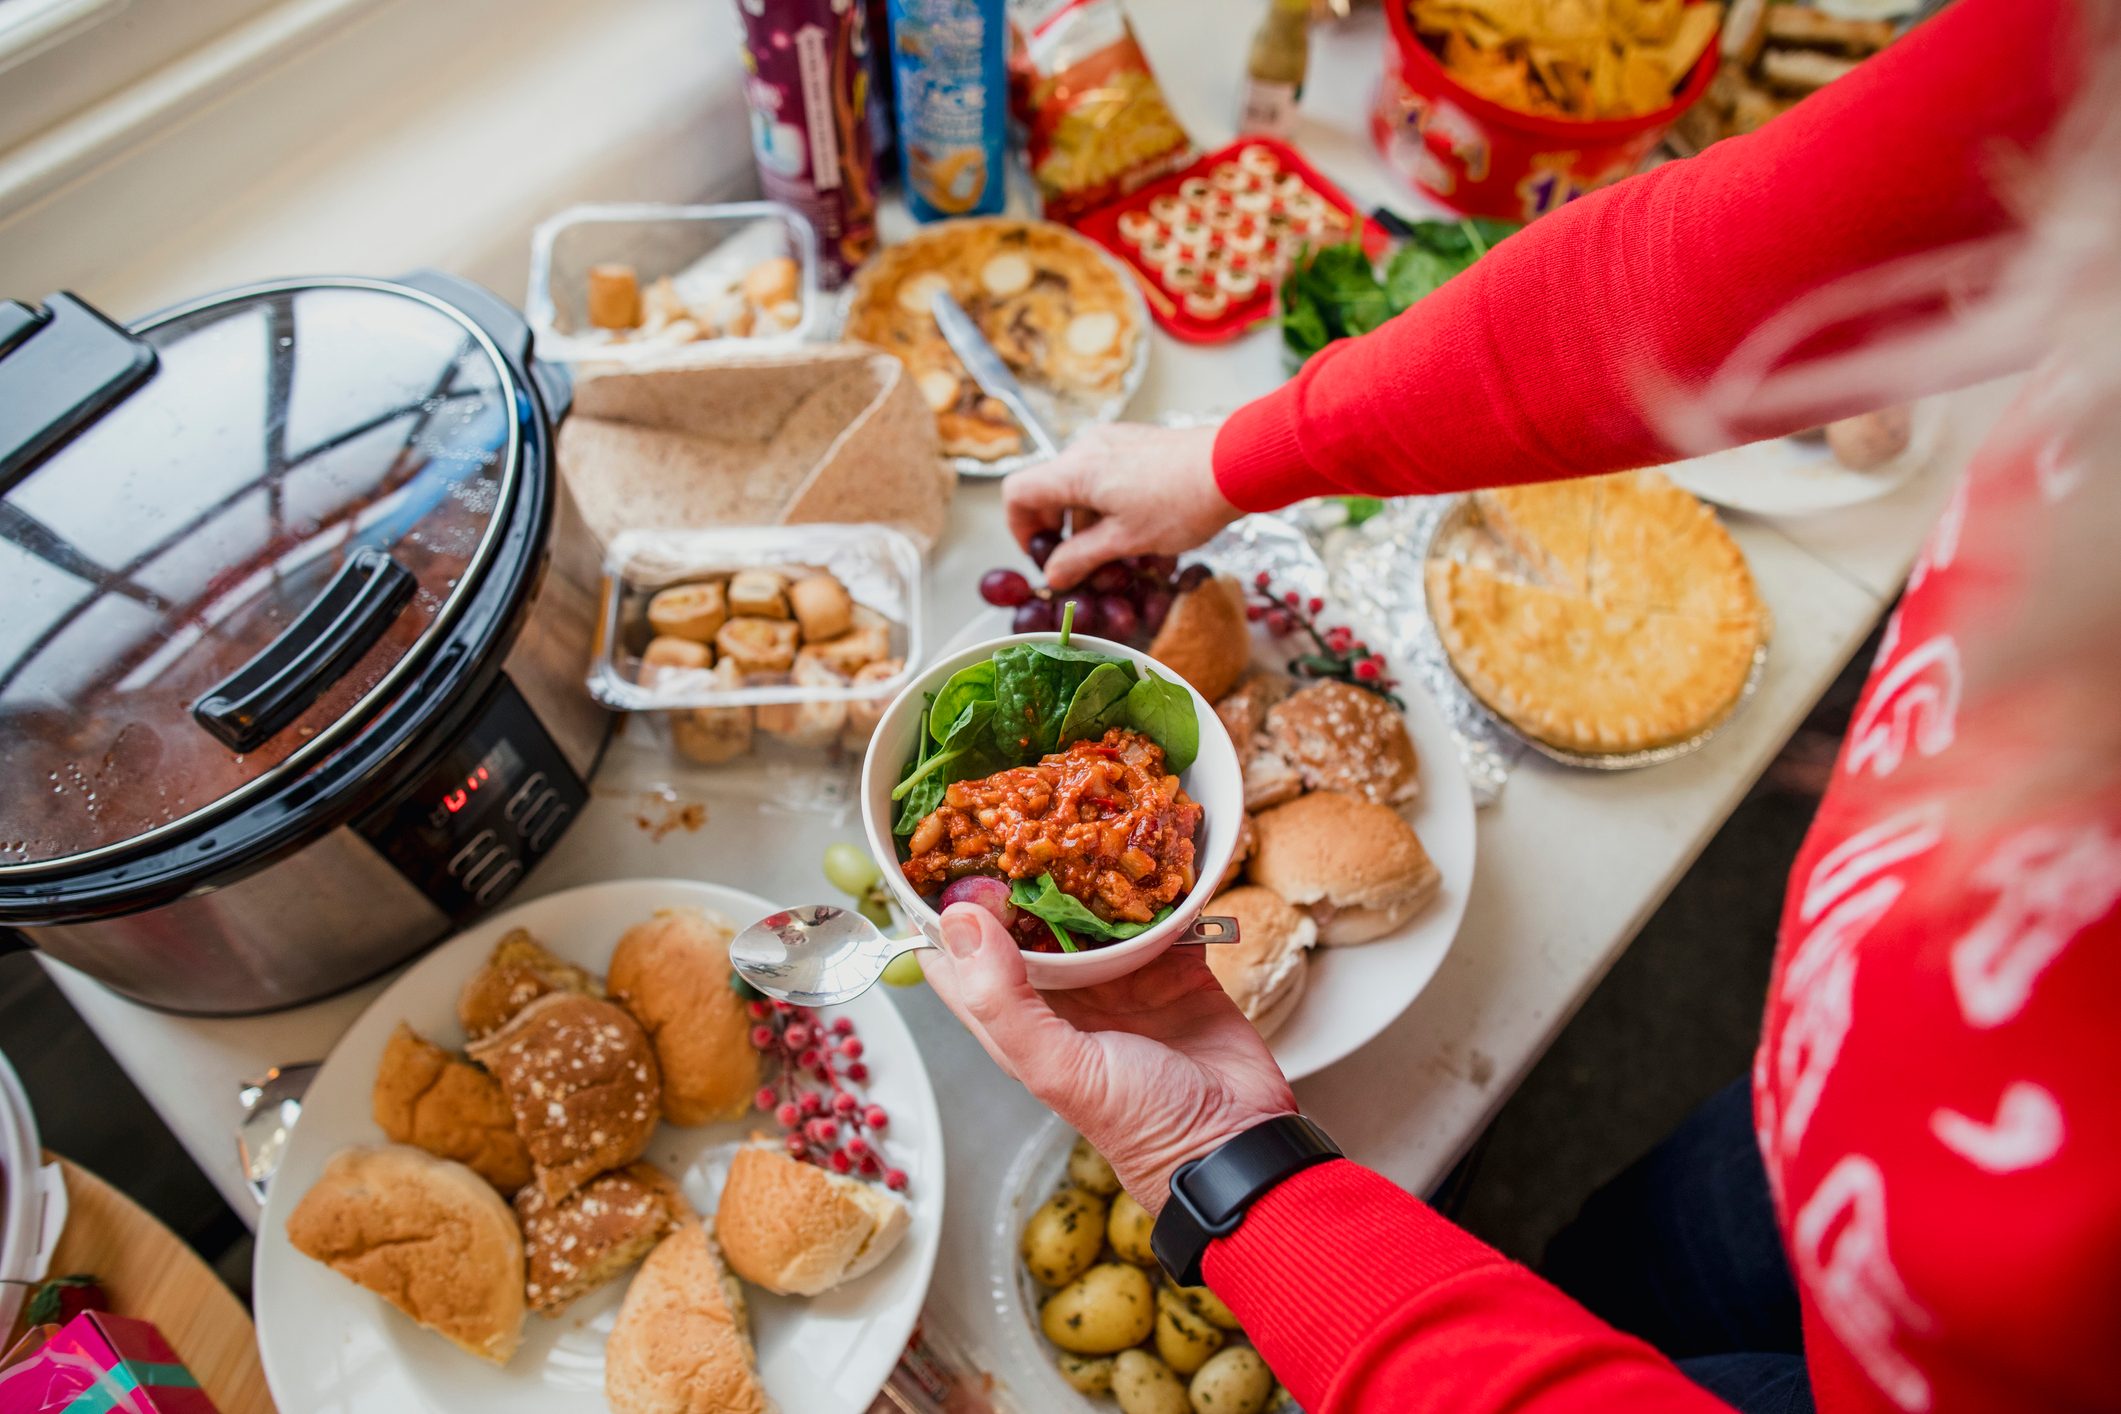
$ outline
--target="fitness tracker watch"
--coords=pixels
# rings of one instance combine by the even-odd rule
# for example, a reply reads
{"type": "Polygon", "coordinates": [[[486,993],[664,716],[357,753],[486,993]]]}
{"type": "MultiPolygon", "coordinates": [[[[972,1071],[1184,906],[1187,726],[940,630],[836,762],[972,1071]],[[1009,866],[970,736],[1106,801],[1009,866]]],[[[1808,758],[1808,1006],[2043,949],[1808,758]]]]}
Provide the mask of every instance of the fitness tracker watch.
{"type": "Polygon", "coordinates": [[[1212,1239],[1234,1233],[1253,1203],[1289,1177],[1309,1166],[1341,1157],[1341,1150],[1319,1127],[1301,1115],[1285,1115],[1268,1120],[1237,1135],[1207,1155],[1180,1165],[1170,1177],[1170,1196],[1152,1229],[1151,1246],[1160,1264],[1182,1287],[1202,1284],[1201,1261],[1212,1239]]]}

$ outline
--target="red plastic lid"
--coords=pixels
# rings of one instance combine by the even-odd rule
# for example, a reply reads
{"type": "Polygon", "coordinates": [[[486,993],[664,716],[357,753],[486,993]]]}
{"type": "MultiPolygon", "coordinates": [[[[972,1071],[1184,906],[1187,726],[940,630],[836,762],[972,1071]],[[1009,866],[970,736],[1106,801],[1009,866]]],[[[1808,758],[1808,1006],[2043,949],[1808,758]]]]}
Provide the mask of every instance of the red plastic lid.
{"type": "MultiPolygon", "coordinates": [[[[376,281],[295,282],[236,291],[158,317],[136,332],[156,355],[153,376],[0,494],[0,578],[9,586],[0,644],[0,876],[100,854],[177,828],[291,776],[355,735],[453,618],[453,605],[477,583],[514,490],[523,408],[501,353],[469,320],[427,294],[376,281]]],[[[39,357],[39,334],[8,350],[7,359],[39,357]]]]}

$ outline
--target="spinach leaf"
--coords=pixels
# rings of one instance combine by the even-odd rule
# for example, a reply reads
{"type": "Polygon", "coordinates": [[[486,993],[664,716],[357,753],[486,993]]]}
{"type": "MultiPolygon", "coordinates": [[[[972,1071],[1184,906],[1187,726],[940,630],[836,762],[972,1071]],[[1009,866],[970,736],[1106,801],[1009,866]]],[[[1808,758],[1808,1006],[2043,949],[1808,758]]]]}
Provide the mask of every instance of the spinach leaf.
{"type": "Polygon", "coordinates": [[[1175,774],[1185,771],[1199,755],[1199,724],[1191,694],[1181,685],[1149,672],[1127,692],[1124,723],[1159,744],[1165,750],[1167,769],[1175,774]]]}
{"type": "Polygon", "coordinates": [[[1386,506],[1382,498],[1354,495],[1344,495],[1330,498],[1339,502],[1345,510],[1348,527],[1358,527],[1382,512],[1386,506]]]}
{"type": "Polygon", "coordinates": [[[1064,747],[1076,740],[1101,738],[1108,729],[1126,724],[1125,703],[1130,690],[1137,683],[1133,665],[1107,661],[1094,668],[1077,689],[1062,720],[1057,745],[1064,747]]]}
{"type": "Polygon", "coordinates": [[[1048,923],[1065,950],[1074,952],[1073,937],[1080,936],[1105,941],[1119,941],[1135,937],[1162,922],[1172,911],[1167,905],[1148,922],[1107,922],[1078,900],[1062,891],[1050,875],[1042,875],[1034,879],[1018,879],[1011,884],[1010,897],[1013,904],[1048,923]]]}
{"type": "Polygon", "coordinates": [[[994,738],[995,704],[991,701],[975,701],[968,704],[946,734],[940,748],[894,788],[892,799],[903,802],[893,834],[910,834],[919,821],[940,804],[946,787],[955,781],[989,775],[1016,764],[1015,756],[994,738]]]}
{"type": "Polygon", "coordinates": [[[1387,264],[1384,286],[1386,296],[1394,308],[1403,310],[1433,291],[1469,265],[1473,258],[1470,253],[1460,256],[1441,253],[1422,244],[1409,243],[1395,252],[1387,264]]]}
{"type": "Polygon", "coordinates": [[[1011,764],[1032,761],[1057,749],[1062,720],[1078,688],[1095,667],[1111,661],[1103,654],[1041,643],[1008,645],[994,653],[994,734],[998,743],[1012,754],[1011,764]]]}
{"type": "MultiPolygon", "coordinates": [[[[991,659],[969,664],[957,671],[931,700],[930,722],[932,731],[937,730],[937,724],[951,724],[956,722],[966,706],[977,700],[991,700],[994,696],[995,670],[991,659]]],[[[934,740],[940,742],[943,738],[939,731],[934,740]]]]}

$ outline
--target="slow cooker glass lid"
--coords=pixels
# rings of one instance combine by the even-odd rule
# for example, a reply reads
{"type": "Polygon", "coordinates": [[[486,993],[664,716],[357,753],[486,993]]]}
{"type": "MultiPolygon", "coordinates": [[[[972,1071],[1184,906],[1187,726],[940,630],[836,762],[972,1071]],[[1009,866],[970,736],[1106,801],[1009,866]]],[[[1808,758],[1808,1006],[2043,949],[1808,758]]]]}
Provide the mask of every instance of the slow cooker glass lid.
{"type": "MultiPolygon", "coordinates": [[[[256,288],[174,311],[137,330],[158,355],[154,376],[5,492],[0,505],[0,743],[0,874],[106,853],[186,825],[305,769],[354,735],[445,630],[482,569],[512,495],[525,408],[500,352],[470,321],[424,294],[376,282],[346,280],[256,288]]],[[[35,356],[34,337],[12,354],[35,356]]]]}

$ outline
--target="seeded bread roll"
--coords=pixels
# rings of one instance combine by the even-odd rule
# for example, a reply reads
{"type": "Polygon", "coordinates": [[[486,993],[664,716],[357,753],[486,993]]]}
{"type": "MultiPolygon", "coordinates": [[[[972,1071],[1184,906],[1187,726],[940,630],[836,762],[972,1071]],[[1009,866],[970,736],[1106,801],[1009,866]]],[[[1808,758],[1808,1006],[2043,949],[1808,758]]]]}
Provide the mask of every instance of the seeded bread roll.
{"type": "Polygon", "coordinates": [[[422,1038],[402,1021],[387,1042],[372,1092],[372,1112],[375,1122],[393,1142],[413,1145],[437,1156],[466,1164],[505,1195],[513,1194],[531,1180],[530,1158],[515,1130],[511,1112],[500,1086],[491,1075],[422,1038]]]}
{"type": "Polygon", "coordinates": [[[693,1215],[674,1182],[650,1164],[638,1162],[599,1176],[558,1204],[548,1202],[534,1186],[518,1193],[513,1206],[522,1231],[525,1257],[525,1293],[529,1309],[553,1318],[578,1298],[598,1288],[643,1259],[668,1230],[693,1215]]]}
{"type": "Polygon", "coordinates": [[[731,1268],[747,1281],[778,1294],[813,1296],[866,1274],[886,1258],[904,1236],[911,1221],[907,1204],[885,1188],[799,1161],[771,1142],[756,1140],[736,1152],[715,1215],[715,1236],[731,1268]]]}
{"type": "Polygon", "coordinates": [[[605,1349],[605,1395],[613,1414],[775,1414],[775,1406],[759,1383],[742,1286],[725,1270],[703,1225],[687,1221],[657,1244],[630,1285],[605,1349]]]}
{"type": "Polygon", "coordinates": [[[493,1188],[471,1169],[406,1145],[346,1149],[335,1155],[289,1217],[286,1231],[292,1246],[387,1301],[415,1321],[482,1359],[504,1365],[520,1344],[525,1314],[523,1248],[514,1215],[493,1188]]]}
{"type": "Polygon", "coordinates": [[[662,1081],[661,1111],[671,1124],[697,1125],[744,1115],[760,1083],[760,1057],[749,1041],[750,1020],[732,985],[728,946],[736,930],[727,919],[698,909],[666,909],[627,930],[616,945],[609,968],[613,996],[633,1014],[652,1040],[662,1081]]]}
{"type": "Polygon", "coordinates": [[[558,1202],[595,1175],[632,1162],[642,1155],[660,1114],[660,1082],[655,1055],[645,1032],[628,1012],[614,1003],[567,992],[538,998],[500,1030],[468,1047],[471,1056],[493,1073],[507,1095],[517,1128],[532,1159],[535,1186],[548,1201],[558,1202]]]}
{"type": "Polygon", "coordinates": [[[1358,795],[1378,804],[1400,804],[1414,799],[1419,793],[1417,758],[1404,718],[1384,697],[1347,683],[1334,681],[1314,684],[1290,695],[1266,714],[1266,732],[1279,756],[1295,767],[1307,788],[1358,795]]]}
{"type": "Polygon", "coordinates": [[[1257,815],[1258,845],[1248,868],[1249,878],[1309,913],[1318,926],[1320,944],[1329,946],[1364,943],[1392,932],[1430,903],[1440,889],[1440,877],[1411,826],[1393,809],[1355,796],[1319,790],[1257,815]]]}
{"type": "Polygon", "coordinates": [[[603,996],[603,986],[593,974],[553,956],[525,930],[517,929],[501,938],[488,962],[468,979],[458,1000],[458,1018],[467,1036],[475,1040],[498,1029],[533,1000],[556,991],[574,992],[594,997],[603,996]]]}

